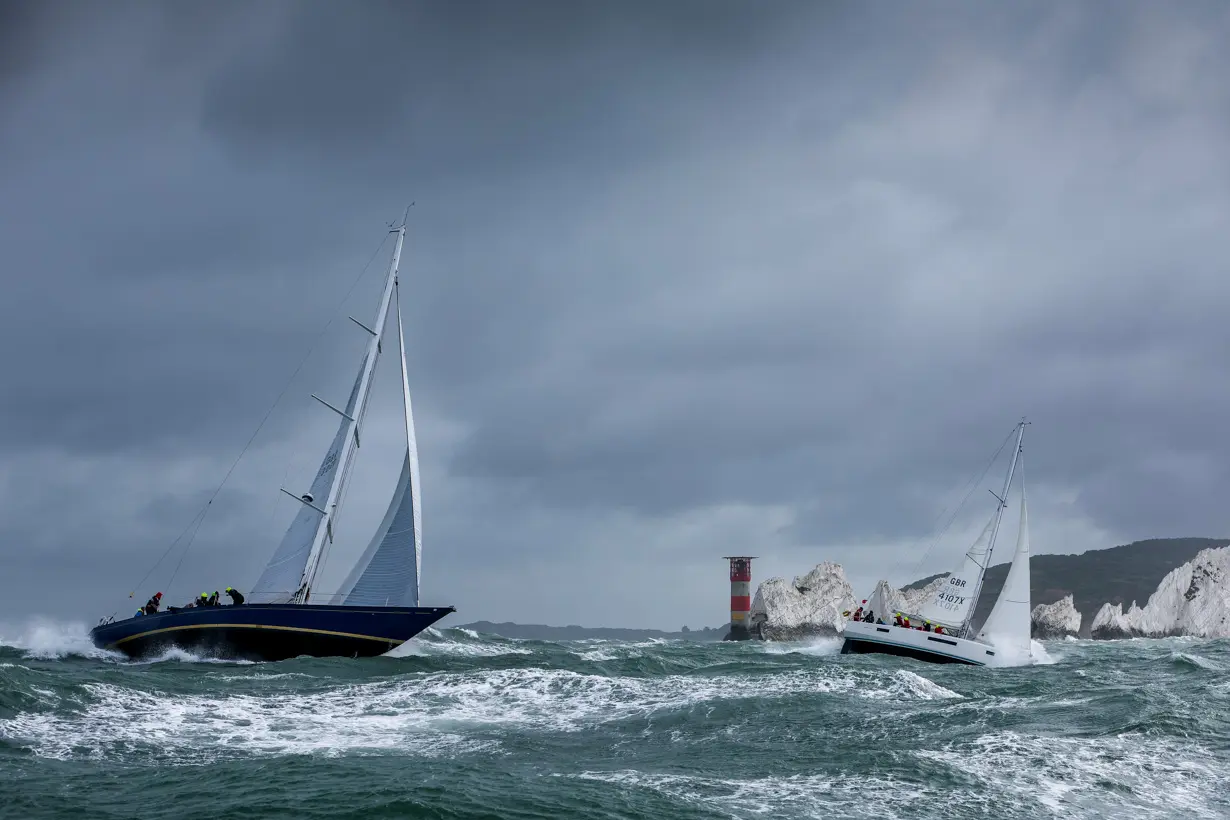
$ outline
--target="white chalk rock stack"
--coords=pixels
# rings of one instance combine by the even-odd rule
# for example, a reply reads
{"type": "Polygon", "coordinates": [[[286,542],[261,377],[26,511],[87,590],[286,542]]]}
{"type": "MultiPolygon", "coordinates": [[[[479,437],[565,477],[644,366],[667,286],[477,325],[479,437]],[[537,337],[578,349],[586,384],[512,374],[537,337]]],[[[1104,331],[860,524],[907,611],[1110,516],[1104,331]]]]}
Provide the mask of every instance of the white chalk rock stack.
{"type": "Polygon", "coordinates": [[[832,636],[840,631],[846,621],[841,612],[854,609],[856,605],[853,590],[840,564],[824,561],[804,576],[788,581],[783,578],[769,578],[759,585],[752,604],[751,629],[753,636],[769,640],[791,640],[815,636],[832,636]]]}
{"type": "Polygon", "coordinates": [[[1031,618],[1032,622],[1032,637],[1039,639],[1059,639],[1070,636],[1079,636],[1082,619],[1081,613],[1075,608],[1073,595],[1069,594],[1058,601],[1050,604],[1040,604],[1033,609],[1031,618]]]}
{"type": "Polygon", "coordinates": [[[1125,613],[1120,605],[1104,604],[1095,616],[1091,628],[1093,638],[1102,638],[1188,636],[1210,638],[1230,638],[1230,547],[1203,550],[1191,561],[1173,570],[1164,578],[1143,609],[1134,603],[1125,613]]]}

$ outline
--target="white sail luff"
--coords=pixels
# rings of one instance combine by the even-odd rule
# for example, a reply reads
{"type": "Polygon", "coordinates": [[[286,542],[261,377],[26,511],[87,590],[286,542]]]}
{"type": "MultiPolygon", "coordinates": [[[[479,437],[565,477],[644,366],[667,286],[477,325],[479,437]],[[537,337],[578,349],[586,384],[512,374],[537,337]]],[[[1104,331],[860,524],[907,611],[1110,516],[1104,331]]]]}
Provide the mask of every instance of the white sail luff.
{"type": "Polygon", "coordinates": [[[978,639],[987,641],[1000,649],[1028,654],[1030,650],[1031,634],[1030,553],[1028,527],[1028,518],[1025,494],[1022,486],[1020,522],[1016,550],[1005,582],[989,616],[979,632],[978,639]]]}
{"type": "Polygon", "coordinates": [[[413,602],[415,606],[419,606],[421,582],[422,539],[421,498],[421,487],[417,446],[407,368],[403,325],[400,307],[400,301],[398,297],[396,308],[404,406],[404,413],[411,499],[413,510],[414,561],[415,565],[413,602]]]}
{"type": "Polygon", "coordinates": [[[307,602],[325,544],[331,536],[340,496],[350,472],[348,468],[359,442],[359,428],[364,417],[373,382],[373,375],[381,348],[381,342],[394,292],[405,233],[405,222],[396,230],[397,238],[375,324],[370,330],[371,336],[360,373],[354,410],[345,421],[344,426],[346,431],[338,461],[341,466],[334,475],[327,497],[316,502],[326,513],[320,517],[295,598],[307,602]]]}

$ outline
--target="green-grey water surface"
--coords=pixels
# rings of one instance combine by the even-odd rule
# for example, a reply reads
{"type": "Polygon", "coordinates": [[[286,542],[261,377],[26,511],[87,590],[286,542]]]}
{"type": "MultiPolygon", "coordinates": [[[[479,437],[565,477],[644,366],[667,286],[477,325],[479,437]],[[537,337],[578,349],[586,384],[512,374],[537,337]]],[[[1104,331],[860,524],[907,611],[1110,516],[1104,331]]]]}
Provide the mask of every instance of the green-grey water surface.
{"type": "Polygon", "coordinates": [[[1230,818],[1230,642],[1183,640],[1046,643],[1041,664],[998,670],[929,665],[890,657],[837,655],[835,640],[810,644],[513,641],[451,629],[430,632],[389,657],[367,660],[303,659],[267,664],[222,664],[175,653],[151,663],[131,663],[89,648],[84,639],[44,629],[36,638],[5,639],[0,647],[0,818],[115,818],[201,816],[272,818],[946,818],[1230,818]]]}

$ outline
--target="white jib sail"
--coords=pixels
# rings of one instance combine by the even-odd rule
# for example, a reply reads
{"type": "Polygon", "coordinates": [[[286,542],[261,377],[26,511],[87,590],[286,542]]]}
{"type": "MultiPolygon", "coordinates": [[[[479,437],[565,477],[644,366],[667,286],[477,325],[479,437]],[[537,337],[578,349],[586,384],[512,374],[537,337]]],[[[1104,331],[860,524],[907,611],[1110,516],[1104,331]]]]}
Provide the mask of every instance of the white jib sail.
{"type": "Polygon", "coordinates": [[[933,599],[922,606],[916,617],[954,629],[960,628],[974,603],[973,599],[981,576],[984,571],[986,556],[996,520],[994,515],[967,553],[960,567],[948,577],[933,599]]]}
{"type": "Polygon", "coordinates": [[[1031,621],[1030,564],[1027,507],[1024,490],[1022,485],[1020,521],[1016,550],[1005,583],[987,620],[978,634],[978,639],[989,643],[1004,651],[1029,655],[1031,644],[1031,621]]]}
{"type": "Polygon", "coordinates": [[[409,461],[405,460],[396,490],[381,524],[365,551],[341,587],[342,603],[351,606],[417,606],[419,599],[418,570],[414,496],[411,490],[411,475],[409,461]]]}
{"type": "Polygon", "coordinates": [[[406,363],[404,334],[398,298],[396,307],[407,448],[399,480],[385,515],[370,543],[342,585],[341,591],[344,605],[373,606],[418,606],[420,597],[422,534],[419,465],[406,363]]]}

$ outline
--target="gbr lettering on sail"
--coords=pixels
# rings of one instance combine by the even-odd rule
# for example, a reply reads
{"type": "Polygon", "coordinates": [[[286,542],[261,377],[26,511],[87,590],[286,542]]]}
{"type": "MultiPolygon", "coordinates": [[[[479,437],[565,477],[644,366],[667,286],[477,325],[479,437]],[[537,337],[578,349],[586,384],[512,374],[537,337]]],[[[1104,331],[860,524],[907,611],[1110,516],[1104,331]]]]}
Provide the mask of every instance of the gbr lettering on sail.
{"type": "Polygon", "coordinates": [[[939,607],[951,612],[957,612],[963,609],[968,598],[967,579],[959,577],[950,576],[946,585],[937,595],[936,602],[939,607]]]}

